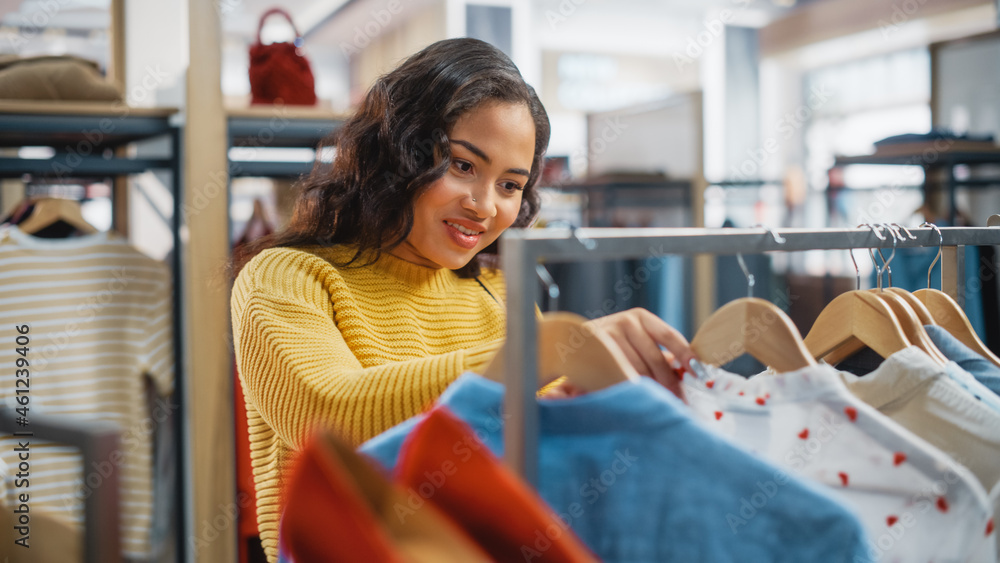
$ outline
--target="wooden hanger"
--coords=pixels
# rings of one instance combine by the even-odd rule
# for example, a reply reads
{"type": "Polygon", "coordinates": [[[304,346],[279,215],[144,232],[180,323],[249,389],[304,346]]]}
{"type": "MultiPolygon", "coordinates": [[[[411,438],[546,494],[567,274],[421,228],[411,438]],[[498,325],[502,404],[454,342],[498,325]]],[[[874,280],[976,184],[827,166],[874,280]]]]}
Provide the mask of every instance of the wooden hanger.
{"type": "Polygon", "coordinates": [[[910,307],[916,315],[922,325],[933,325],[937,324],[932,315],[925,304],[912,293],[904,289],[896,287],[885,288],[885,292],[890,292],[900,296],[910,307]]]}
{"type": "MultiPolygon", "coordinates": [[[[611,337],[601,331],[595,331],[583,325],[587,320],[579,315],[567,312],[544,313],[538,321],[538,387],[541,388],[561,376],[566,376],[568,383],[583,392],[593,392],[619,383],[639,381],[640,376],[611,337]]],[[[504,383],[504,351],[500,349],[482,374],[485,378],[504,383]]]]}
{"type": "MultiPolygon", "coordinates": [[[[933,360],[940,365],[946,364],[948,360],[934,344],[924,328],[925,323],[907,298],[914,300],[925,313],[928,309],[915,297],[907,291],[896,288],[883,288],[883,290],[873,289],[868,291],[886,303],[893,310],[908,341],[922,350],[933,360]]],[[[833,351],[825,357],[826,361],[832,365],[837,364],[864,348],[865,344],[856,339],[851,340],[833,351]]]]}
{"type": "Polygon", "coordinates": [[[907,302],[897,293],[886,290],[868,290],[885,302],[895,314],[907,338],[911,344],[919,348],[938,364],[944,366],[949,361],[940,351],[930,338],[919,318],[907,302]]]}
{"type": "Polygon", "coordinates": [[[826,357],[834,350],[854,339],[871,348],[884,358],[911,345],[891,307],[875,295],[865,290],[854,290],[842,294],[837,297],[823,309],[803,341],[814,358],[824,358],[833,366],[843,358],[826,357]]]}
{"type": "Polygon", "coordinates": [[[29,198],[21,199],[14,208],[0,223],[1,224],[16,224],[22,220],[24,214],[28,212],[32,205],[32,200],[29,198]]]}
{"type": "MultiPolygon", "coordinates": [[[[1000,368],[1000,360],[979,338],[963,310],[952,297],[941,291],[930,287],[931,272],[941,256],[940,244],[939,251],[928,271],[927,282],[928,288],[917,290],[913,295],[925,305],[937,324],[966,346],[1000,368]]],[[[920,227],[929,227],[935,230],[939,235],[941,243],[943,243],[943,235],[938,227],[934,224],[925,222],[920,227]]]]}
{"type": "MultiPolygon", "coordinates": [[[[862,347],[866,345],[884,358],[909,346],[909,341],[896,315],[887,303],[873,293],[860,289],[860,274],[853,252],[848,250],[855,267],[859,289],[843,293],[832,300],[820,313],[804,340],[806,346],[814,358],[824,358],[829,364],[834,365],[862,347]],[[841,350],[837,350],[846,344],[850,345],[841,350]]],[[[877,269],[877,273],[881,278],[881,271],[877,269]]]]}
{"type": "MultiPolygon", "coordinates": [[[[891,285],[891,270],[889,266],[895,255],[895,244],[898,239],[903,239],[902,234],[898,233],[888,224],[883,224],[893,238],[893,252],[887,261],[879,249],[879,255],[883,261],[883,266],[879,267],[873,251],[869,248],[869,254],[875,267],[878,281],[878,287],[867,291],[885,303],[893,312],[908,342],[918,347],[936,363],[942,366],[946,364],[948,360],[937,348],[927,333],[922,322],[908,302],[898,291],[890,291],[882,286],[882,273],[888,273],[889,284],[891,285]]],[[[857,338],[852,338],[845,344],[837,348],[826,356],[825,360],[833,366],[865,347],[865,343],[860,342],[857,338]]],[[[872,229],[875,234],[884,240],[877,225],[865,225],[872,229]]]]}
{"type": "Polygon", "coordinates": [[[93,234],[99,232],[82,217],[80,202],[63,198],[55,198],[45,197],[34,200],[34,207],[30,215],[17,225],[18,229],[28,234],[33,234],[59,221],[66,223],[73,227],[78,231],[84,234],[93,234]]]}
{"type": "MultiPolygon", "coordinates": [[[[908,340],[923,351],[934,361],[943,367],[949,361],[934,344],[924,328],[923,324],[907,300],[901,296],[899,292],[909,293],[901,290],[894,292],[886,290],[882,285],[882,279],[880,274],[877,289],[870,290],[887,303],[896,315],[908,340]]],[[[902,234],[898,232],[890,224],[882,224],[888,230],[893,242],[893,251],[888,260],[886,260],[879,249],[879,255],[882,259],[883,265],[880,271],[888,274],[888,284],[891,289],[892,281],[891,270],[889,265],[894,257],[896,241],[903,240],[902,234]]],[[[875,263],[874,253],[869,250],[873,263],[875,263]]],[[[907,230],[913,239],[912,233],[907,230]]],[[[878,228],[874,225],[873,230],[878,228]]]]}
{"type": "MultiPolygon", "coordinates": [[[[746,353],[778,372],[793,371],[816,364],[802,340],[800,333],[791,320],[782,310],[768,301],[752,297],[756,279],[747,267],[742,255],[737,252],[737,260],[747,282],[749,297],[737,299],[728,303],[714,313],[702,324],[691,343],[692,349],[698,357],[709,363],[722,365],[746,353]]],[[[777,243],[782,244],[786,240],[776,232],[762,225],[755,225],[768,231],[777,243]]]]}
{"type": "Polygon", "coordinates": [[[782,310],[767,300],[751,297],[737,299],[728,303],[714,313],[703,323],[690,343],[692,349],[700,360],[714,365],[723,365],[746,353],[778,372],[793,371],[816,364],[793,322],[782,310]]]}

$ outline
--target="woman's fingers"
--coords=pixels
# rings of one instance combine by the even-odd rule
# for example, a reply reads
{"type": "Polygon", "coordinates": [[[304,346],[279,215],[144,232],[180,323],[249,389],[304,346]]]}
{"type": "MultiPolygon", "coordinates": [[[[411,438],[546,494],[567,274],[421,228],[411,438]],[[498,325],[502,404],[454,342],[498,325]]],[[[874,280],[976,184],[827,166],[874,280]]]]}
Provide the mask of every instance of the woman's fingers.
{"type": "Polygon", "coordinates": [[[679,363],[679,367],[690,368],[690,362],[695,356],[686,338],[678,331],[648,310],[637,309],[642,312],[639,316],[646,330],[657,343],[665,347],[679,363]]]}
{"type": "Polygon", "coordinates": [[[643,357],[631,344],[629,337],[626,333],[621,323],[616,319],[612,319],[611,322],[603,323],[599,325],[614,341],[637,372],[642,375],[647,375],[651,374],[652,370],[643,357]]]}
{"type": "Polygon", "coordinates": [[[634,313],[623,324],[627,341],[623,346],[631,347],[648,368],[644,375],[648,375],[661,382],[666,381],[673,377],[673,370],[641,317],[641,314],[634,313]]]}
{"type": "Polygon", "coordinates": [[[650,376],[683,400],[684,396],[675,367],[687,367],[694,356],[689,344],[682,334],[647,310],[639,308],[635,308],[590,321],[606,332],[618,345],[628,360],[639,373],[650,376]],[[659,349],[661,344],[667,351],[659,349]]]}

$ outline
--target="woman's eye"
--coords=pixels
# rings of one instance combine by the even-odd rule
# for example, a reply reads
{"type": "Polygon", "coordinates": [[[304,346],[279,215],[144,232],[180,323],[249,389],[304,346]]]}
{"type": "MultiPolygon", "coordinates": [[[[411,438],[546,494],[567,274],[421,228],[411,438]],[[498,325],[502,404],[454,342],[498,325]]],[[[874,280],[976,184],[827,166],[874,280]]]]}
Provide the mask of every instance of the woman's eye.
{"type": "Polygon", "coordinates": [[[505,182],[501,184],[502,188],[509,193],[514,193],[512,192],[523,190],[522,186],[515,182],[505,182]]]}
{"type": "Polygon", "coordinates": [[[472,164],[469,162],[461,160],[453,160],[453,165],[462,172],[465,173],[471,172],[472,168],[472,164]]]}

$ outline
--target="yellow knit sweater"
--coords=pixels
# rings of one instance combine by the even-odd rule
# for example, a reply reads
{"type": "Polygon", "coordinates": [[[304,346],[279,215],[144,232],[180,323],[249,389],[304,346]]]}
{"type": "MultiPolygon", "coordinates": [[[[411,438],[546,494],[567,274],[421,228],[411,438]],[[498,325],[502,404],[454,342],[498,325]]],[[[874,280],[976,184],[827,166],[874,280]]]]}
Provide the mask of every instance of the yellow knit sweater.
{"type": "Polygon", "coordinates": [[[505,285],[500,271],[487,270],[477,279],[460,279],[450,270],[423,267],[386,255],[369,267],[336,269],[328,259],[343,263],[351,251],[342,248],[307,247],[302,249],[274,248],[261,252],[242,269],[235,283],[230,303],[236,360],[246,399],[260,533],[269,561],[276,561],[281,476],[292,451],[299,449],[317,425],[330,426],[356,445],[422,411],[463,371],[482,371],[497,351],[505,334],[505,285]]]}

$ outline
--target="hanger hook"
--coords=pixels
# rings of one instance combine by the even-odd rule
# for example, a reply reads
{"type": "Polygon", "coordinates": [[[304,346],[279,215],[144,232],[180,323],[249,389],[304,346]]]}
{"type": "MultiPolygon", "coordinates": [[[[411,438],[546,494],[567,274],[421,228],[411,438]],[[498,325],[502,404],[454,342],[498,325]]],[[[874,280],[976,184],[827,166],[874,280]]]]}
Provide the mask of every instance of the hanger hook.
{"type": "Polygon", "coordinates": [[[900,233],[900,231],[905,232],[908,238],[912,240],[916,240],[917,238],[910,230],[903,226],[897,223],[891,223],[899,237],[901,241],[905,240],[900,233]]]}
{"type": "Polygon", "coordinates": [[[780,235],[774,230],[762,224],[755,224],[750,228],[761,228],[765,230],[770,234],[771,234],[776,244],[784,244],[786,241],[786,239],[780,235]]]}
{"type": "Polygon", "coordinates": [[[751,273],[749,271],[746,265],[743,257],[741,253],[737,253],[737,259],[740,267],[742,271],[746,278],[748,286],[748,297],[753,297],[753,289],[755,285],[755,276],[751,273]]]}
{"type": "MultiPolygon", "coordinates": [[[[876,271],[876,275],[877,283],[876,287],[880,290],[882,289],[882,273],[883,271],[879,266],[874,256],[874,252],[871,248],[867,248],[874,267],[876,271]]],[[[858,224],[858,228],[866,227],[872,231],[879,239],[884,241],[885,237],[881,233],[875,225],[868,223],[858,224]]],[[[859,274],[858,286],[860,290],[860,276],[859,274]]],[[[853,253],[852,258],[853,260],[853,253]]]]}
{"type": "Polygon", "coordinates": [[[596,248],[597,244],[595,240],[582,236],[579,232],[578,227],[572,224],[569,225],[571,235],[575,238],[588,250],[593,250],[596,248]]]}
{"type": "Polygon", "coordinates": [[[931,279],[932,271],[934,267],[940,259],[942,254],[943,238],[943,234],[940,229],[933,223],[929,222],[925,222],[920,225],[921,228],[926,227],[932,228],[939,236],[939,245],[937,254],[934,260],[930,266],[927,273],[927,288],[931,289],[931,279]]]}
{"type": "Polygon", "coordinates": [[[558,301],[560,294],[560,290],[550,273],[543,264],[536,264],[536,273],[541,281],[545,286],[548,303],[546,309],[548,311],[558,311],[558,301]]]}
{"type": "Polygon", "coordinates": [[[881,249],[879,249],[879,255],[883,261],[883,271],[886,272],[888,279],[888,283],[887,287],[892,287],[892,274],[889,265],[894,258],[896,251],[897,240],[905,240],[900,233],[887,223],[881,223],[880,226],[884,226],[892,238],[893,244],[892,252],[888,260],[885,259],[881,249]]]}
{"type": "Polygon", "coordinates": [[[853,264],[856,272],[857,290],[860,290],[861,285],[860,280],[860,272],[855,258],[853,254],[853,248],[849,248],[849,254],[853,264]]]}

